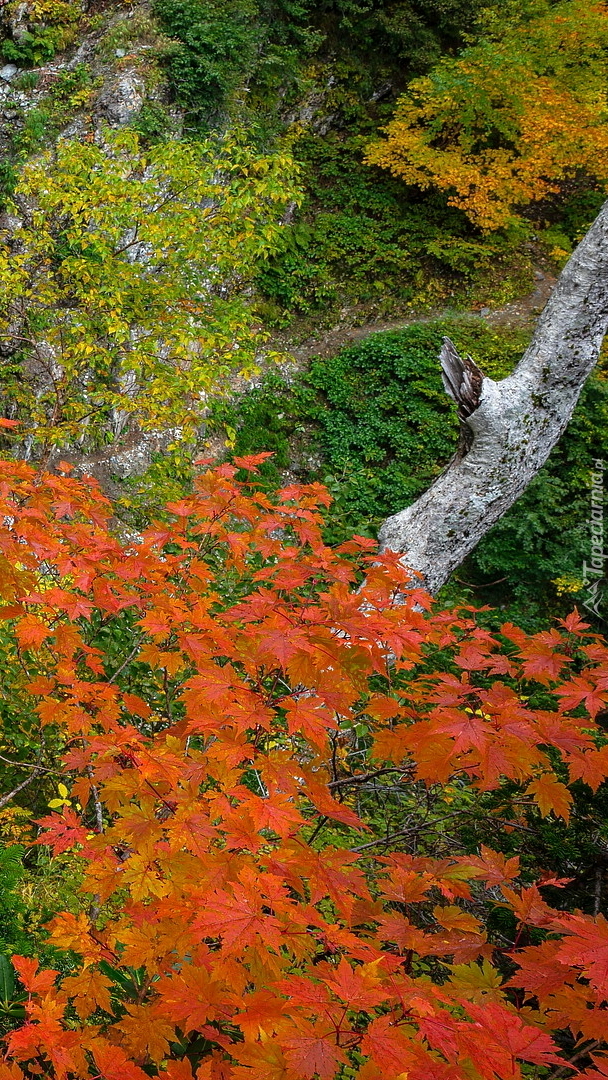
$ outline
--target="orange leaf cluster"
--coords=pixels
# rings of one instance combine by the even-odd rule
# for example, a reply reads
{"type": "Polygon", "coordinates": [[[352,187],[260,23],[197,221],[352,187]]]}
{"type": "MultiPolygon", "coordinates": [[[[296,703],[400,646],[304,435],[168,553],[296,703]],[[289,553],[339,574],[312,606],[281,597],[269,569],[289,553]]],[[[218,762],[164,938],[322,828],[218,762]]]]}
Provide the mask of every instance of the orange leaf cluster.
{"type": "MultiPolygon", "coordinates": [[[[7,1037],[0,1080],[40,1076],[62,1080],[145,1080],[330,1080],[345,1076],[376,1080],[519,1080],[523,1065],[564,1065],[551,1033],[569,1028],[574,1037],[603,1038],[608,994],[608,923],[551,909],[536,886],[521,885],[518,862],[490,850],[446,860],[383,847],[347,795],[369,776],[395,772],[405,784],[461,782],[485,792],[508,778],[542,814],[569,815],[567,774],[596,788],[608,774],[608,759],[593,718],[608,699],[608,651],[575,614],[552,632],[530,636],[508,625],[496,636],[477,625],[471,612],[434,611],[394,555],[377,556],[363,540],[332,550],[321,541],[319,505],[327,498],[321,487],[286,488],[274,500],[236,479],[228,464],[201,474],[194,495],[168,508],[172,516],[125,545],[110,532],[111,508],[95,488],[63,476],[37,476],[27,465],[4,462],[0,498],[3,616],[32,675],[27,688],[41,721],[62,731],[81,813],[66,805],[42,820],[44,843],[81,861],[89,913],[59,913],[50,924],[51,941],[80,960],[63,979],[22,957],[13,960],[28,996],[26,1022],[7,1037]],[[508,908],[519,926],[537,928],[543,944],[498,946],[479,916],[486,904],[508,908]],[[340,747],[365,729],[365,774],[340,760],[340,747]],[[516,689],[519,679],[543,689],[544,708],[534,708],[516,689]],[[500,962],[505,951],[519,968],[509,981],[500,962]]],[[[259,457],[237,463],[255,473],[259,457]]],[[[605,1075],[601,1057],[589,1076],[605,1075]]]]}
{"type": "Polygon", "coordinates": [[[561,184],[581,171],[605,184],[608,179],[608,137],[605,58],[608,35],[608,5],[580,0],[558,0],[527,20],[523,11],[514,26],[506,19],[504,33],[466,49],[458,59],[446,58],[427,76],[413,80],[397,104],[395,116],[383,130],[386,136],[369,145],[366,162],[389,169],[393,175],[422,188],[433,186],[448,194],[448,204],[461,208],[473,223],[488,231],[513,223],[518,209],[560,191],[561,184]]]}

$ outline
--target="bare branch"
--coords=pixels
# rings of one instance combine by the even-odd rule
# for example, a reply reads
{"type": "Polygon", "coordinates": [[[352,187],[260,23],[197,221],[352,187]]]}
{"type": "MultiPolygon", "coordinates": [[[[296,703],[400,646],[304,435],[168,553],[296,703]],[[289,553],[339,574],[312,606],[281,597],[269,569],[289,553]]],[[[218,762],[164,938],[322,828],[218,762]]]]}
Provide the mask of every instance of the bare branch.
{"type": "Polygon", "coordinates": [[[33,772],[22,782],[10,792],[0,797],[0,811],[6,805],[22,790],[31,784],[42,772],[47,771],[36,765],[33,772]]]}

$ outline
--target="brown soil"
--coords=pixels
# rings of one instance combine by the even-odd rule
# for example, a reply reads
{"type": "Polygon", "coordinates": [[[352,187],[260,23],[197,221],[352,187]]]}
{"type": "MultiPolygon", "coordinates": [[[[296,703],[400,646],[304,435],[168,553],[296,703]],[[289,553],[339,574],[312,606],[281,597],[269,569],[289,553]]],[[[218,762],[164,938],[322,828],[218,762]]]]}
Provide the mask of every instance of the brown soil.
{"type": "MultiPolygon", "coordinates": [[[[295,359],[298,367],[303,366],[314,357],[332,357],[342,349],[366,338],[372,333],[397,330],[416,322],[426,322],[445,315],[445,311],[438,310],[429,315],[414,315],[404,318],[387,321],[375,320],[354,327],[342,322],[333,328],[321,332],[296,345],[290,344],[287,335],[275,343],[295,359]]],[[[481,308],[466,314],[481,318],[490,325],[532,327],[536,318],[545,306],[556,280],[556,278],[537,269],[535,273],[536,285],[531,293],[499,309],[481,308]]]]}

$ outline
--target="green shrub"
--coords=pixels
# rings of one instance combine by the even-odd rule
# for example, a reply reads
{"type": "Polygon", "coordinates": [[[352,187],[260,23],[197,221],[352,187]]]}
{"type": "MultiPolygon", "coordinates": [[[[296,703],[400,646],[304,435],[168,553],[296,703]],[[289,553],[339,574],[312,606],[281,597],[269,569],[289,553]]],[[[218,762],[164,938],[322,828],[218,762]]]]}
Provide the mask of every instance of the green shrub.
{"type": "Polygon", "coordinates": [[[56,27],[45,27],[41,26],[32,31],[26,31],[18,42],[8,38],[0,46],[0,54],[5,61],[11,62],[24,66],[38,66],[52,59],[55,55],[59,47],[61,39],[61,31],[56,27]]]}
{"type": "Polygon", "coordinates": [[[14,150],[18,157],[25,157],[39,149],[50,135],[53,116],[51,108],[46,103],[31,109],[25,114],[22,127],[14,132],[12,140],[14,150]]]}
{"type": "Polygon", "coordinates": [[[0,849],[0,954],[9,954],[13,952],[30,952],[30,945],[24,927],[25,905],[18,894],[19,887],[23,882],[25,874],[22,862],[25,849],[17,843],[0,849]]]}
{"type": "Polygon", "coordinates": [[[155,0],[154,12],[165,32],[181,44],[166,60],[170,84],[175,97],[186,106],[193,117],[199,119],[220,114],[225,108],[230,95],[243,83],[254,65],[259,34],[256,0],[155,0]]]}
{"type": "Polygon", "coordinates": [[[54,140],[63,124],[73,117],[74,113],[87,104],[94,84],[88,66],[82,63],[69,70],[61,71],[46,94],[35,107],[23,112],[21,126],[16,126],[11,138],[11,148],[15,159],[23,159],[54,140]]]}
{"type": "Polygon", "coordinates": [[[0,209],[3,208],[6,202],[12,195],[15,189],[17,183],[18,177],[17,171],[13,163],[7,160],[2,160],[0,163],[0,209]]]}
{"type": "Polygon", "coordinates": [[[39,72],[31,70],[27,70],[19,73],[12,81],[11,85],[12,89],[23,91],[28,91],[37,87],[39,79],[39,72]]]}
{"type": "Polygon", "coordinates": [[[488,330],[480,320],[415,324],[398,331],[372,334],[363,342],[346,349],[333,358],[315,360],[292,384],[273,374],[235,403],[214,405],[212,423],[236,428],[235,452],[241,454],[271,449],[276,456],[262,471],[268,483],[278,482],[280,471],[288,467],[306,477],[322,478],[332,489],[339,503],[330,517],[332,537],[340,540],[354,531],[373,530],[387,514],[395,512],[416,498],[432,481],[454,451],[459,431],[454,410],[442,387],[437,358],[444,332],[494,374],[505,373],[520,352],[521,336],[513,335],[507,339],[488,330]]]}
{"type": "Polygon", "coordinates": [[[161,103],[154,101],[146,101],[129,125],[138,133],[144,146],[150,146],[165,139],[174,127],[174,123],[168,111],[161,103]]]}

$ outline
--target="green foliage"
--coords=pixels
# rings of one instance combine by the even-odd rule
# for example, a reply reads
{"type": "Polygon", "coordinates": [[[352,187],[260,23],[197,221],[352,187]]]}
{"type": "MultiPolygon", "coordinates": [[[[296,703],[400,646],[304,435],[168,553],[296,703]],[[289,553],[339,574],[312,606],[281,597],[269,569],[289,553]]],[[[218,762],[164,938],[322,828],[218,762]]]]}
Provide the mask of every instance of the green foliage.
{"type": "Polygon", "coordinates": [[[120,484],[120,493],[116,496],[115,504],[121,519],[138,529],[147,527],[153,519],[160,519],[167,504],[180,499],[192,491],[192,482],[195,471],[191,455],[185,455],[180,451],[170,449],[162,453],[157,453],[153,455],[151,464],[143,476],[130,477],[114,483],[120,484]]]}
{"type": "Polygon", "coordinates": [[[158,21],[152,16],[146,7],[125,12],[118,12],[104,32],[96,46],[97,55],[106,61],[115,59],[117,50],[121,50],[126,54],[135,47],[146,47],[146,65],[164,56],[175,47],[173,42],[161,32],[158,21]]]}
{"type": "Polygon", "coordinates": [[[13,148],[17,157],[24,158],[38,150],[52,133],[51,124],[52,114],[50,109],[46,104],[32,108],[25,113],[21,128],[16,130],[12,137],[13,148]]]}
{"type": "MultiPolygon", "coordinates": [[[[4,760],[0,760],[3,779],[8,791],[16,787],[24,780],[24,770],[18,765],[12,766],[10,762],[31,762],[36,760],[41,741],[39,718],[23,706],[25,684],[27,680],[19,661],[19,657],[3,620],[0,624],[0,753],[4,760]]],[[[45,781],[42,775],[28,792],[29,806],[39,813],[43,812],[46,804],[45,781]]],[[[19,834],[11,835],[2,830],[3,818],[0,810],[0,844],[9,839],[20,839],[19,834]]]]}
{"type": "Polygon", "coordinates": [[[84,93],[88,92],[92,85],[91,73],[87,65],[79,62],[74,68],[60,71],[50,90],[49,95],[55,103],[64,103],[72,108],[79,103],[80,97],[84,93]]]}
{"type": "MultiPolygon", "coordinates": [[[[15,952],[28,951],[28,941],[23,925],[26,908],[18,893],[19,886],[23,883],[25,873],[22,862],[24,849],[21,845],[14,844],[0,849],[0,954],[8,954],[15,952]]],[[[4,991],[8,989],[6,982],[11,977],[2,963],[3,956],[0,955],[0,998],[4,1004],[5,995],[4,991]]]]}
{"type": "Polygon", "coordinates": [[[7,955],[0,954],[0,1032],[3,1034],[12,1027],[24,1019],[27,1014],[23,1003],[27,1000],[27,995],[19,992],[17,988],[14,968],[7,955]]]}
{"type": "Polygon", "coordinates": [[[27,70],[21,72],[16,76],[13,79],[11,84],[13,89],[24,91],[33,89],[38,85],[39,77],[39,72],[27,70]]]}
{"type": "Polygon", "coordinates": [[[453,336],[461,349],[472,354],[492,374],[505,373],[520,353],[521,342],[518,335],[507,337],[490,332],[479,319],[414,324],[401,330],[375,334],[329,359],[317,360],[290,385],[278,376],[267,376],[262,384],[233,405],[214,405],[215,423],[236,428],[235,453],[241,454],[273,449],[276,458],[261,469],[270,484],[278,481],[280,469],[290,468],[305,477],[318,476],[328,485],[337,503],[330,515],[331,539],[344,539],[353,532],[371,532],[385,516],[407,505],[429,485],[455,450],[458,427],[454,411],[442,387],[437,359],[443,333],[453,336]]]}
{"type": "MultiPolygon", "coordinates": [[[[82,63],[72,69],[59,72],[48,92],[35,106],[22,112],[22,124],[17,124],[11,136],[11,148],[13,161],[10,166],[15,171],[15,162],[23,160],[43,147],[51,144],[57,137],[61,128],[79,110],[88,103],[94,84],[88,66],[82,63]]],[[[22,75],[34,74],[26,72],[22,75]]]]}
{"type": "Polygon", "coordinates": [[[162,103],[154,101],[146,101],[130,124],[131,128],[136,131],[144,147],[149,147],[166,138],[175,126],[170,114],[167,109],[162,103]]]}
{"type": "Polygon", "coordinates": [[[211,114],[215,116],[222,113],[228,99],[250,74],[255,59],[258,37],[256,0],[175,0],[155,0],[154,11],[164,31],[181,43],[167,59],[168,73],[173,91],[178,100],[185,105],[194,118],[199,121],[211,114]]]}
{"type": "Polygon", "coordinates": [[[481,0],[396,0],[301,0],[267,0],[261,7],[270,25],[278,24],[295,35],[302,26],[312,25],[319,35],[318,49],[319,53],[363,57],[366,67],[404,67],[413,73],[429,67],[445,49],[450,50],[462,43],[465,35],[471,33],[476,17],[488,5],[481,0]]]}
{"type": "Polygon", "coordinates": [[[12,162],[3,159],[0,163],[0,208],[4,207],[7,199],[11,198],[17,183],[17,172],[12,162]]]}
{"type": "Polygon", "coordinates": [[[52,59],[57,52],[74,40],[78,23],[82,15],[82,9],[79,3],[68,0],[27,0],[22,6],[12,2],[11,8],[19,8],[19,19],[22,24],[25,18],[26,28],[17,39],[6,35],[0,43],[0,57],[5,61],[13,62],[23,67],[37,67],[52,59]]]}
{"type": "Polygon", "coordinates": [[[590,186],[588,179],[581,177],[577,182],[572,184],[564,190],[563,197],[555,203],[554,208],[545,208],[545,215],[549,220],[550,225],[560,228],[573,246],[580,241],[599,211],[606,197],[606,191],[601,187],[590,186]]]}
{"type": "MultiPolygon", "coordinates": [[[[467,806],[467,817],[454,815],[454,820],[443,826],[443,842],[448,850],[450,845],[461,844],[469,853],[477,850],[480,844],[490,844],[508,857],[519,856],[524,874],[531,879],[538,875],[539,867],[548,876],[569,879],[551,897],[552,903],[593,913],[598,874],[604,880],[608,851],[608,797],[604,785],[592,794],[587,786],[577,782],[570,788],[574,799],[569,822],[547,818],[526,812],[518,801],[515,785],[506,782],[500,792],[480,794],[467,806]],[[511,827],[496,829],[496,818],[512,822],[511,827]]],[[[464,785],[463,792],[456,793],[453,809],[463,809],[464,785]]]]}
{"type": "Polygon", "coordinates": [[[167,58],[168,77],[177,100],[187,107],[194,122],[216,123],[236,95],[242,107],[244,96],[252,94],[260,108],[272,101],[278,107],[284,107],[286,89],[306,78],[305,66],[332,58],[332,84],[342,83],[345,104],[354,83],[360,83],[356,95],[355,113],[361,109],[361,102],[374,93],[379,75],[395,77],[401,85],[404,66],[412,74],[427,69],[439,56],[443,47],[452,48],[470,31],[474,13],[484,7],[480,0],[468,5],[461,0],[420,0],[388,4],[374,0],[329,0],[320,4],[309,0],[235,0],[155,0],[154,12],[165,32],[179,44],[167,58]]]}
{"type": "MultiPolygon", "coordinates": [[[[393,112],[395,99],[413,76],[421,74],[466,44],[500,33],[534,15],[539,5],[457,0],[247,0],[155,0],[154,12],[164,33],[175,43],[163,55],[171,93],[188,115],[187,125],[194,131],[223,126],[229,114],[240,117],[259,145],[270,145],[285,126],[300,116],[308,126],[295,151],[302,162],[306,199],[281,236],[276,254],[264,264],[258,281],[266,301],[259,314],[271,324],[285,327],[296,315],[310,315],[342,305],[360,305],[379,315],[407,306],[422,311],[441,303],[504,301],[525,290],[531,279],[531,254],[522,230],[513,228],[490,238],[481,238],[462,211],[446,206],[446,194],[421,191],[362,163],[365,147],[393,112]]],[[[151,143],[168,132],[156,107],[144,107],[134,126],[151,143]]],[[[565,249],[546,236],[548,254],[559,264],[565,249]]]]}
{"type": "Polygon", "coordinates": [[[258,279],[262,292],[277,307],[275,321],[287,320],[295,312],[308,314],[338,302],[363,303],[380,314],[406,304],[421,309],[432,303],[470,296],[492,295],[506,278],[528,274],[529,253],[523,260],[515,248],[519,237],[497,236],[481,241],[462,212],[445,206],[445,200],[435,193],[419,194],[380,170],[373,170],[362,163],[363,136],[344,137],[332,131],[322,138],[309,134],[299,140],[295,149],[302,162],[306,197],[297,220],[283,232],[278,252],[263,265],[258,279]]]}
{"type": "Polygon", "coordinates": [[[18,42],[7,38],[0,46],[0,51],[3,60],[25,66],[38,66],[52,59],[57,51],[60,41],[60,36],[55,28],[42,27],[33,32],[27,31],[18,42]]]}
{"type": "Polygon", "coordinates": [[[46,851],[39,849],[33,859],[23,845],[12,843],[0,849],[0,1036],[22,1023],[25,1013],[23,1003],[26,998],[17,982],[10,958],[14,954],[37,957],[48,964],[68,972],[73,964],[73,958],[49,946],[46,925],[59,908],[75,909],[75,895],[80,881],[79,870],[72,856],[51,857],[46,851]]]}
{"type": "MultiPolygon", "coordinates": [[[[440,59],[500,23],[502,5],[460,0],[412,0],[389,3],[384,0],[242,0],[214,5],[208,0],[157,0],[155,11],[165,33],[177,43],[164,57],[171,90],[195,129],[223,125],[227,112],[241,116],[260,144],[268,145],[286,123],[313,113],[312,122],[295,149],[302,163],[306,197],[301,210],[282,234],[278,250],[263,266],[258,282],[267,302],[259,311],[269,323],[284,327],[297,315],[309,315],[345,304],[358,304],[379,315],[407,306],[424,310],[439,303],[505,300],[526,289],[531,277],[531,258],[521,228],[483,239],[461,211],[446,206],[446,196],[438,192],[422,192],[362,163],[366,144],[393,112],[395,98],[413,75],[425,72],[440,59]]],[[[563,248],[549,242],[549,252],[559,262],[563,248]]],[[[516,18],[510,8],[503,18],[516,18]]]]}

